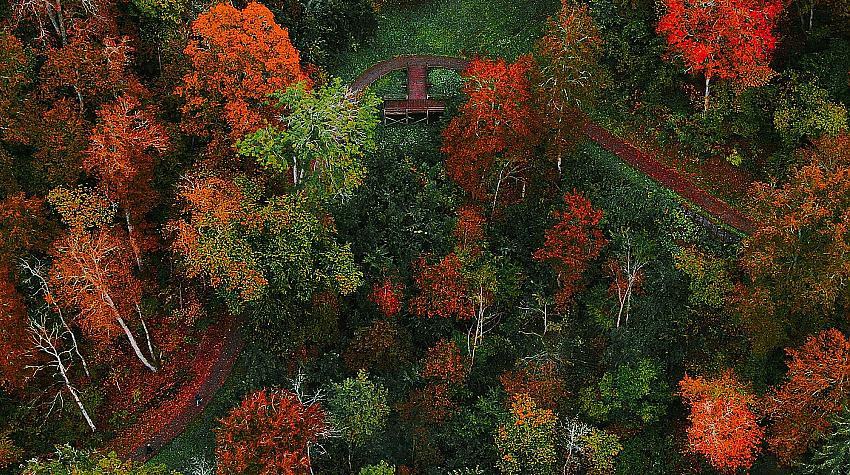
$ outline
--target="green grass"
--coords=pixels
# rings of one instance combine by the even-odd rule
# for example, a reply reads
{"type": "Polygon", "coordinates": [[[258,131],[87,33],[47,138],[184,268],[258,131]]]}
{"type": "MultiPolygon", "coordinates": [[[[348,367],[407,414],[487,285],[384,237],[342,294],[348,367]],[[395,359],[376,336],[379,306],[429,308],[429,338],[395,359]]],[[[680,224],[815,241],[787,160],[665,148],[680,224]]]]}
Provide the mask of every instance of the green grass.
{"type": "Polygon", "coordinates": [[[536,0],[532,2],[519,2],[515,0],[429,0],[407,7],[390,6],[378,15],[378,28],[375,36],[370,42],[343,58],[333,73],[347,81],[351,81],[372,64],[403,54],[476,55],[497,56],[512,60],[521,55],[532,51],[534,44],[541,35],[547,18],[556,12],[560,4],[559,0],[536,0]]]}
{"type": "Polygon", "coordinates": [[[238,358],[230,375],[223,385],[216,393],[201,415],[191,422],[184,432],[177,437],[160,451],[150,462],[156,464],[164,464],[171,469],[187,473],[194,458],[202,458],[210,462],[214,461],[215,438],[213,430],[218,424],[218,419],[226,415],[229,409],[237,405],[242,398],[245,386],[242,381],[247,373],[248,362],[247,353],[243,351],[242,355],[238,358]]]}

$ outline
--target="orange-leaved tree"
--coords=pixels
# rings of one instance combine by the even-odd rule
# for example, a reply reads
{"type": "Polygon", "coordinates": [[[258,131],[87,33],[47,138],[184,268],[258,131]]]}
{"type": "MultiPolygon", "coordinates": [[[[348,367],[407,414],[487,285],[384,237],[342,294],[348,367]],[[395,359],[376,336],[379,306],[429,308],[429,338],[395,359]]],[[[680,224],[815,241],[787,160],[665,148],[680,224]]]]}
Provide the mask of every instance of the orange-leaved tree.
{"type": "Polygon", "coordinates": [[[90,138],[90,144],[82,163],[87,172],[99,177],[99,186],[107,198],[122,208],[137,265],[141,266],[141,248],[135,227],[143,221],[143,217],[155,204],[156,194],[151,185],[154,172],[154,158],[151,153],[163,153],[169,147],[169,138],[164,127],[157,119],[152,108],[143,108],[136,97],[125,94],[112,103],[106,105],[98,111],[99,122],[90,138]]]}
{"type": "Polygon", "coordinates": [[[829,433],[830,419],[839,413],[850,399],[850,340],[837,329],[829,329],[811,337],[799,348],[785,350],[790,358],[785,382],[774,388],[764,397],[764,411],[771,421],[767,439],[770,448],[784,463],[789,463],[804,453],[821,435],[829,433]]]}
{"type": "Polygon", "coordinates": [[[309,81],[300,64],[299,54],[291,43],[288,32],[277,24],[271,11],[260,3],[251,2],[241,11],[226,3],[219,3],[200,15],[192,25],[193,38],[184,50],[191,63],[191,70],[184,78],[184,83],[176,91],[185,101],[182,110],[184,115],[182,126],[187,133],[222,141],[225,135],[229,136],[231,145],[244,136],[270,124],[277,112],[273,106],[268,104],[270,93],[283,90],[300,81],[309,81]]]}
{"type": "Polygon", "coordinates": [[[748,286],[741,295],[739,308],[743,322],[756,342],[770,338],[763,346],[768,350],[777,345],[776,336],[800,337],[850,308],[850,267],[846,266],[850,251],[850,135],[835,137],[824,137],[803,153],[806,163],[795,171],[787,183],[779,188],[757,182],[752,193],[760,228],[745,241],[739,262],[749,278],[748,286]]]}
{"type": "Polygon", "coordinates": [[[749,470],[757,456],[764,432],[758,424],[758,418],[752,409],[756,401],[744,384],[739,381],[730,370],[715,378],[691,377],[686,374],[679,384],[681,397],[690,410],[688,417],[690,423],[687,430],[688,442],[692,451],[704,455],[713,467],[721,471],[733,472],[740,469],[749,470]]]}
{"type": "Polygon", "coordinates": [[[124,333],[139,361],[152,371],[156,371],[153,361],[153,345],[141,314],[140,306],[142,295],[141,281],[132,273],[132,252],[126,244],[127,238],[119,229],[108,227],[114,218],[114,210],[102,196],[82,190],[70,190],[56,189],[47,198],[59,212],[69,229],[53,243],[51,251],[53,263],[50,273],[50,284],[55,292],[45,296],[49,303],[77,309],[79,313],[76,322],[83,332],[102,344],[110,343],[117,334],[124,333]],[[147,356],[140,346],[128,322],[132,322],[136,315],[146,335],[147,356]]]}

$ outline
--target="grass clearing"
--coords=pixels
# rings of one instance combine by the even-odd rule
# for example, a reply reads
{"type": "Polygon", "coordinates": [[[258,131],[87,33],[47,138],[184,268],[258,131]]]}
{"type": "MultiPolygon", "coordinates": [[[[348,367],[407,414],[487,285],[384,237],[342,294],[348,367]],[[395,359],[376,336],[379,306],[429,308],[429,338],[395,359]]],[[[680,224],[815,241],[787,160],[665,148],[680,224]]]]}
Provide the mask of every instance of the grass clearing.
{"type": "Polygon", "coordinates": [[[547,18],[557,12],[560,5],[559,0],[539,0],[532,2],[518,2],[511,0],[432,0],[408,7],[388,7],[378,15],[378,25],[375,37],[364,46],[343,58],[332,73],[350,82],[371,65],[380,61],[404,54],[474,55],[478,54],[503,57],[510,61],[533,50],[534,44],[543,32],[547,18]]]}

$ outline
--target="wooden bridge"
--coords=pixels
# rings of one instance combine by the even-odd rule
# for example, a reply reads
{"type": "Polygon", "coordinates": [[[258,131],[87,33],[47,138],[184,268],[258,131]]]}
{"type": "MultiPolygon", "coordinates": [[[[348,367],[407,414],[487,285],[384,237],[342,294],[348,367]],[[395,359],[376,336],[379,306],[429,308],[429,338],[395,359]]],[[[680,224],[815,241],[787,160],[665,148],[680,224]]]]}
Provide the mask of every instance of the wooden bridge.
{"type": "Polygon", "coordinates": [[[383,104],[382,115],[384,124],[409,124],[423,122],[427,123],[442,116],[446,108],[445,101],[431,98],[428,92],[429,87],[428,76],[430,69],[439,68],[463,71],[468,67],[469,61],[465,59],[441,56],[425,55],[414,55],[412,56],[400,56],[375,64],[359,76],[351,85],[351,90],[357,92],[363,90],[380,78],[393,71],[406,70],[407,74],[407,99],[386,99],[383,104]]]}

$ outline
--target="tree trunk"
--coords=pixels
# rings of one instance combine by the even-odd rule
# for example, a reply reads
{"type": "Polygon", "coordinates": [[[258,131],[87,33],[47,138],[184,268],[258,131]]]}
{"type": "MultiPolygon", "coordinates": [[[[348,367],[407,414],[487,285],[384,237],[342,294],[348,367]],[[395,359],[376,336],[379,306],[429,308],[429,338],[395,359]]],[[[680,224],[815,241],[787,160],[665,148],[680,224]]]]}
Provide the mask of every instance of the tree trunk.
{"type": "Polygon", "coordinates": [[[151,364],[147,358],[143,354],[137,342],[129,328],[124,321],[119,315],[116,319],[127,337],[138,359],[149,369],[154,372],[156,372],[157,368],[151,364]]]}
{"type": "Polygon", "coordinates": [[[126,224],[128,232],[128,236],[130,243],[131,248],[134,254],[138,269],[141,270],[142,264],[140,254],[140,249],[134,235],[135,230],[131,222],[129,211],[125,209],[125,216],[126,224]]]}
{"type": "Polygon", "coordinates": [[[708,110],[709,106],[709,92],[710,76],[706,75],[705,81],[704,98],[704,114],[706,114],[708,110]]]}

